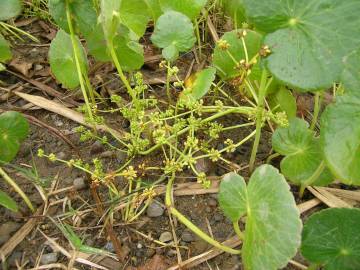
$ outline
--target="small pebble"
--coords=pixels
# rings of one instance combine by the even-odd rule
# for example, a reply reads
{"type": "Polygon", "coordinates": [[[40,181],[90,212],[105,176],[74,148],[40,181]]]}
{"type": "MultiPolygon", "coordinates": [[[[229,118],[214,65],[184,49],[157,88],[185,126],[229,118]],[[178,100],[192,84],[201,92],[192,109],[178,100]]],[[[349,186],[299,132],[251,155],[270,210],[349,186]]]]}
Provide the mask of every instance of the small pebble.
{"type": "Polygon", "coordinates": [[[104,148],[104,147],[101,142],[97,141],[91,146],[90,153],[90,154],[95,155],[93,154],[98,154],[102,152],[103,152],[104,148]]]}
{"type": "Polygon", "coordinates": [[[138,249],[142,249],[143,247],[144,246],[140,243],[138,243],[137,246],[138,249]]]}
{"type": "Polygon", "coordinates": [[[159,240],[159,241],[164,243],[169,242],[174,239],[173,238],[173,237],[172,233],[167,231],[168,232],[164,232],[160,235],[159,240]]]}
{"type": "Polygon", "coordinates": [[[212,207],[216,207],[217,205],[217,201],[215,199],[211,198],[208,200],[208,205],[212,207]]]}
{"type": "Polygon", "coordinates": [[[191,231],[185,230],[182,235],[181,237],[182,241],[189,243],[194,241],[194,237],[193,233],[189,232],[191,231]]]}
{"type": "Polygon", "coordinates": [[[57,158],[63,160],[67,160],[68,156],[65,152],[62,151],[62,152],[57,153],[56,156],[57,158]]]}
{"type": "Polygon", "coordinates": [[[223,216],[221,214],[217,213],[215,215],[214,213],[213,219],[217,222],[219,222],[223,220],[223,216]]]}
{"type": "Polygon", "coordinates": [[[84,178],[80,177],[75,179],[74,178],[73,185],[76,190],[80,190],[83,189],[87,186],[84,178]]]}
{"type": "Polygon", "coordinates": [[[44,254],[42,255],[40,260],[41,264],[45,265],[47,264],[56,263],[58,260],[58,253],[47,253],[49,254],[44,254]]]}
{"type": "Polygon", "coordinates": [[[107,242],[104,247],[104,249],[110,252],[115,252],[114,246],[113,246],[112,242],[107,242]]]}
{"type": "Polygon", "coordinates": [[[58,127],[62,127],[64,124],[62,121],[58,120],[54,122],[55,126],[58,127]]]}
{"type": "Polygon", "coordinates": [[[39,64],[35,64],[34,70],[37,71],[39,71],[43,69],[43,66],[39,64]]]}
{"type": "Polygon", "coordinates": [[[209,160],[204,158],[199,158],[201,159],[198,159],[195,165],[195,168],[197,172],[202,173],[206,173],[210,171],[211,167],[209,160]]]}
{"type": "Polygon", "coordinates": [[[159,217],[163,215],[164,213],[164,209],[160,203],[156,201],[153,201],[148,207],[146,212],[148,217],[159,217]]]}

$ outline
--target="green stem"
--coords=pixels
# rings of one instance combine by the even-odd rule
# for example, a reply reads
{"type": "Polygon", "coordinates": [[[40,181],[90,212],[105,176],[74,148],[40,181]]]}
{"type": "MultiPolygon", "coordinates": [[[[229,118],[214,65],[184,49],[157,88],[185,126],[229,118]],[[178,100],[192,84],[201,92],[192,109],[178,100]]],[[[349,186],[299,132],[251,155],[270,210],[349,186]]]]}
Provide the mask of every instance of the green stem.
{"type": "Polygon", "coordinates": [[[233,227],[235,232],[239,238],[239,239],[244,240],[244,235],[239,226],[239,225],[238,221],[234,221],[236,222],[233,222],[233,227]]]}
{"type": "Polygon", "coordinates": [[[119,76],[121,80],[125,86],[134,103],[137,103],[137,97],[135,92],[132,88],[129,82],[124,74],[117,56],[113,45],[112,42],[107,42],[109,43],[108,45],[112,59],[117,70],[119,74],[119,76]]]}
{"type": "Polygon", "coordinates": [[[268,164],[275,158],[279,157],[281,155],[279,153],[275,153],[271,155],[267,158],[266,163],[268,164]]]}
{"type": "Polygon", "coordinates": [[[227,246],[224,245],[214,239],[205,233],[189,220],[176,209],[173,206],[172,200],[171,198],[172,186],[175,178],[174,174],[169,181],[167,185],[166,192],[166,196],[165,201],[166,205],[171,213],[173,215],[190,230],[202,239],[215,247],[231,254],[240,254],[242,250],[236,250],[227,246]]]}
{"type": "Polygon", "coordinates": [[[200,32],[199,27],[199,23],[197,19],[195,19],[195,27],[198,44],[199,50],[199,59],[203,58],[202,57],[202,46],[200,32]]]}
{"type": "Polygon", "coordinates": [[[83,74],[79,59],[79,55],[80,55],[77,41],[75,37],[71,16],[69,8],[69,0],[66,0],[66,14],[69,28],[70,32],[71,41],[72,43],[75,61],[77,71],[81,89],[85,102],[88,114],[91,121],[93,124],[94,119],[90,105],[85,86],[83,78],[83,74]]]}
{"type": "MultiPolygon", "coordinates": [[[[201,124],[203,124],[221,117],[231,113],[240,113],[249,115],[252,112],[253,108],[249,107],[231,107],[231,108],[224,111],[221,111],[201,121],[201,124]]],[[[159,148],[162,144],[156,144],[147,150],[138,152],[141,155],[147,155],[159,148]]],[[[168,137],[167,140],[169,141],[174,138],[185,133],[190,130],[191,126],[189,126],[173,135],[168,137]]],[[[218,112],[219,108],[218,107],[214,107],[215,111],[217,110],[218,112]]],[[[213,111],[212,109],[211,112],[213,111]]]]}
{"type": "Polygon", "coordinates": [[[314,113],[311,124],[310,129],[313,130],[315,129],[317,122],[320,110],[322,98],[322,90],[321,92],[317,92],[315,95],[314,106],[314,113]]]}
{"type": "Polygon", "coordinates": [[[301,184],[299,195],[301,199],[302,198],[305,190],[307,186],[309,186],[313,184],[318,178],[324,170],[326,168],[325,163],[323,160],[319,165],[315,172],[307,179],[301,184]]]}
{"type": "Polygon", "coordinates": [[[0,176],[2,176],[5,181],[18,193],[27,205],[31,210],[33,212],[35,212],[35,208],[33,206],[31,202],[27,196],[16,183],[0,166],[0,176]]]}
{"type": "Polygon", "coordinates": [[[262,72],[261,82],[260,84],[257,110],[256,121],[256,133],[254,142],[250,159],[249,166],[250,172],[252,172],[254,168],[255,162],[256,157],[261,136],[261,131],[263,123],[264,102],[266,92],[267,88],[266,86],[267,84],[267,72],[265,68],[262,72]]]}
{"type": "Polygon", "coordinates": [[[171,64],[169,61],[167,64],[167,68],[166,85],[166,91],[168,99],[169,104],[171,104],[172,100],[170,90],[170,84],[171,74],[170,72],[171,68],[171,64]]]}

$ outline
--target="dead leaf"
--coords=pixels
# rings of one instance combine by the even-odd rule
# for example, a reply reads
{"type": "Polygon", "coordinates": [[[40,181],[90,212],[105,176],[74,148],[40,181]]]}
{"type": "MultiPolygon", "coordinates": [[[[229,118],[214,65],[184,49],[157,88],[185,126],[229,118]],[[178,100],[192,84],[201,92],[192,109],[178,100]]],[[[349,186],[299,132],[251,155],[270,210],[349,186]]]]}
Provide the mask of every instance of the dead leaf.
{"type": "Polygon", "coordinates": [[[14,58],[9,64],[10,67],[24,75],[25,77],[29,77],[29,72],[31,69],[33,65],[33,63],[26,62],[24,59],[18,58],[14,58]]]}
{"type": "Polygon", "coordinates": [[[168,259],[163,256],[156,254],[151,259],[146,261],[145,265],[136,268],[134,267],[127,267],[126,270],[165,270],[169,268],[171,264],[171,263],[168,259]]]}

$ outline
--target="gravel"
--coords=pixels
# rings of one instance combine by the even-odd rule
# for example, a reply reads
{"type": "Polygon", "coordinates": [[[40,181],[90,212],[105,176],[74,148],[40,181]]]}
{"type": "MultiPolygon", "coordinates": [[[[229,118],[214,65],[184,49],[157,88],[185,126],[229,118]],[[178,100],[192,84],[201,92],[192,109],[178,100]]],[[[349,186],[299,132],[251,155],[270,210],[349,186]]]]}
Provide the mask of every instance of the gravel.
{"type": "Polygon", "coordinates": [[[158,202],[157,201],[153,201],[148,207],[146,212],[148,217],[153,217],[151,218],[158,217],[159,217],[163,215],[164,213],[164,209],[162,205],[158,202]]]}

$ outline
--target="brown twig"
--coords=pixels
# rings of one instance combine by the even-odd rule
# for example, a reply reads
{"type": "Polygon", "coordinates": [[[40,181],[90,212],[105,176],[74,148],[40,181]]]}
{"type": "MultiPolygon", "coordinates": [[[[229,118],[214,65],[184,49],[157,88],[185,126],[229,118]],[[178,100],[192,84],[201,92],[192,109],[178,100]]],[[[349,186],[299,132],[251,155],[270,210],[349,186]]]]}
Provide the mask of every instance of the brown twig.
{"type": "MultiPolygon", "coordinates": [[[[105,227],[107,234],[109,237],[114,247],[114,248],[119,260],[122,261],[125,259],[122,251],[121,244],[114,231],[112,225],[108,222],[105,221],[105,227]]],[[[91,192],[94,199],[96,203],[97,211],[99,216],[103,216],[104,212],[101,200],[97,192],[97,188],[96,185],[91,185],[91,192]]]]}

